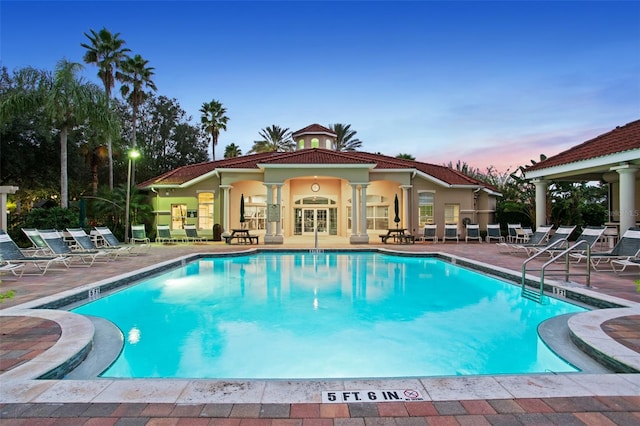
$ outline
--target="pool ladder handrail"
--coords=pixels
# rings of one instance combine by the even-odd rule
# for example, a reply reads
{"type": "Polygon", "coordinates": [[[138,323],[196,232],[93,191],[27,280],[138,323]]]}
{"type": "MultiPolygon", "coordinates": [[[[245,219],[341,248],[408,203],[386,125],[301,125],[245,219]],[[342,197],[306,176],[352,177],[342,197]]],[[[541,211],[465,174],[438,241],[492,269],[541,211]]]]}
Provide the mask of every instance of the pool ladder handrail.
{"type": "Polygon", "coordinates": [[[546,268],[564,256],[564,268],[551,270],[546,272],[555,272],[555,274],[547,274],[547,276],[552,275],[564,276],[566,282],[568,282],[570,276],[586,276],[586,287],[590,288],[590,254],[591,246],[589,242],[584,240],[580,240],[571,246],[566,248],[556,255],[552,255],[558,247],[569,243],[565,239],[551,244],[533,255],[524,261],[522,267],[521,296],[542,304],[544,293],[544,281],[546,268]],[[538,269],[531,269],[528,271],[540,271],[540,280],[539,289],[537,292],[526,287],[526,282],[527,264],[534,259],[545,253],[552,256],[550,260],[546,262],[538,269]],[[570,264],[569,260],[571,253],[577,251],[586,251],[586,272],[582,273],[570,272],[570,264]],[[586,245],[586,250],[576,250],[579,246],[586,245]]]}

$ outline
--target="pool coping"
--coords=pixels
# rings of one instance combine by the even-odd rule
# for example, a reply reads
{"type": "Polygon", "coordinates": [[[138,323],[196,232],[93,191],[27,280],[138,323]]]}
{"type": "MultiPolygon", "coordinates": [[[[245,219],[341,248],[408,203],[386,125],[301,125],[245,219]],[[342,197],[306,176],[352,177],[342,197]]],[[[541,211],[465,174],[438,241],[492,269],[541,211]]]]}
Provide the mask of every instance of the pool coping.
{"type": "MultiPolygon", "coordinates": [[[[441,400],[517,398],[568,396],[617,395],[640,394],[640,375],[631,373],[640,372],[640,355],[609,337],[600,327],[602,323],[611,319],[640,313],[640,304],[611,296],[598,294],[586,288],[547,281],[545,288],[561,288],[565,292],[554,292],[555,298],[577,295],[577,301],[594,299],[601,300],[608,309],[599,309],[574,315],[569,321],[572,340],[595,356],[608,359],[611,363],[628,367],[627,373],[607,374],[566,373],[560,374],[492,375],[427,377],[421,378],[302,380],[221,380],[195,379],[113,379],[67,380],[54,379],[62,367],[68,369],[81,361],[91,347],[95,330],[91,321],[85,317],[66,311],[55,310],[56,305],[67,306],[71,303],[96,296],[95,289],[112,290],[117,282],[121,286],[199,258],[211,257],[212,253],[194,253],[32,301],[0,311],[1,316],[28,316],[52,320],[60,325],[62,332],[59,340],[48,350],[36,358],[1,375],[0,403],[50,402],[154,402],[191,404],[201,402],[242,403],[321,402],[321,391],[371,389],[417,389],[427,400],[436,401],[441,400]]],[[[436,257],[443,258],[462,266],[466,265],[513,281],[516,275],[514,271],[440,252],[412,253],[388,249],[325,249],[324,251],[369,251],[407,256],[436,257]]],[[[281,252],[302,251],[294,249],[248,249],[225,253],[217,253],[213,256],[236,256],[260,252],[281,252]]]]}

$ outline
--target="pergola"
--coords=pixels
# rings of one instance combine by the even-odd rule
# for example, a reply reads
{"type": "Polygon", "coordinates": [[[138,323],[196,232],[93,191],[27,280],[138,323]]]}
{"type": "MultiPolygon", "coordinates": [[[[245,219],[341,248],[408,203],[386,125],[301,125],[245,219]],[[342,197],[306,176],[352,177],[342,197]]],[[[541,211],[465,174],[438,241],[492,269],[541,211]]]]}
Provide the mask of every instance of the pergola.
{"type": "Polygon", "coordinates": [[[525,175],[536,187],[536,226],[545,225],[546,192],[550,182],[557,181],[583,182],[588,181],[599,181],[608,183],[610,188],[609,197],[609,223],[619,225],[620,233],[637,224],[640,198],[637,172],[640,167],[640,119],[591,139],[532,166],[526,169],[525,175]]]}

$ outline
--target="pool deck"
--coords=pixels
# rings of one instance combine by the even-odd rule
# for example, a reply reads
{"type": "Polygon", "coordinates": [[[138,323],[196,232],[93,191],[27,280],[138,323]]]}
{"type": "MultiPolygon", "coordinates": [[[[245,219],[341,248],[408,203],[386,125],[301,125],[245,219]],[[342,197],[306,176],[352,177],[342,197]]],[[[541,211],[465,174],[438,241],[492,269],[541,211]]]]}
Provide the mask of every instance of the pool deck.
{"type": "MultiPolygon", "coordinates": [[[[433,424],[485,425],[490,424],[568,424],[630,425],[640,424],[640,374],[550,374],[419,378],[380,380],[274,381],[235,381],[158,379],[150,380],[33,380],[62,360],[73,357],[92,340],[94,326],[88,321],[78,321],[77,316],[64,312],[31,308],[67,293],[90,287],[95,283],[191,254],[243,250],[249,247],[210,242],[205,244],[154,245],[149,254],[85,268],[49,273],[42,277],[25,276],[20,281],[3,281],[0,291],[15,290],[16,296],[0,304],[0,418],[3,425],[59,424],[64,425],[143,425],[298,426],[407,426],[433,424]],[[425,399],[420,402],[388,402],[322,403],[321,391],[387,390],[408,388],[419,390],[425,399]]],[[[570,321],[581,339],[614,358],[640,369],[640,296],[633,281],[640,278],[640,267],[636,276],[618,276],[611,272],[592,272],[590,289],[585,289],[580,276],[568,287],[628,307],[599,310],[573,317],[570,321]]],[[[377,244],[355,246],[338,239],[320,240],[322,248],[382,248],[387,250],[446,253],[519,273],[524,257],[500,253],[495,244],[462,243],[397,245],[377,244]]],[[[312,248],[313,240],[298,239],[283,246],[258,246],[262,248],[312,248]]]]}

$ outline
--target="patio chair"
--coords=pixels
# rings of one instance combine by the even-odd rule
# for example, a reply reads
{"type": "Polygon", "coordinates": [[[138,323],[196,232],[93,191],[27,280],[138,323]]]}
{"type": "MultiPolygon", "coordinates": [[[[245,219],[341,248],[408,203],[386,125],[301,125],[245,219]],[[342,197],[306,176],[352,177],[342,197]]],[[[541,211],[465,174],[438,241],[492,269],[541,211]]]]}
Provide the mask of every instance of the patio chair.
{"type": "MultiPolygon", "coordinates": [[[[579,242],[584,241],[589,246],[589,250],[592,251],[602,236],[606,228],[605,226],[588,226],[583,229],[581,233],[575,241],[568,245],[574,245],[579,242]]],[[[586,254],[586,250],[587,250],[585,245],[580,245],[576,250],[569,254],[575,257],[580,254],[586,254]]],[[[559,253],[565,249],[553,249],[549,251],[551,256],[553,256],[559,253]]]]}
{"type": "Polygon", "coordinates": [[[204,242],[206,238],[200,237],[198,236],[196,226],[194,225],[190,225],[186,224],[185,223],[184,228],[186,234],[185,238],[187,242],[204,242]]]}
{"type": "Polygon", "coordinates": [[[611,266],[613,270],[616,274],[621,274],[629,266],[640,267],[640,259],[636,258],[631,259],[615,259],[611,260],[611,266]],[[620,265],[620,269],[616,269],[616,265],[620,265]]]}
{"type": "MultiPolygon", "coordinates": [[[[524,252],[528,253],[536,247],[545,247],[549,239],[549,234],[553,227],[552,225],[541,225],[531,235],[523,239],[517,236],[516,235],[515,241],[527,241],[522,243],[498,243],[500,249],[506,249],[507,252],[513,253],[524,252]]],[[[522,227],[515,231],[517,232],[522,231],[522,227]]],[[[562,236],[564,231],[561,232],[558,237],[562,236]]]]}
{"type": "Polygon", "coordinates": [[[469,243],[469,240],[476,240],[480,243],[482,243],[482,239],[480,235],[480,233],[479,224],[467,224],[466,227],[466,231],[465,242],[469,243]]]}
{"type": "Polygon", "coordinates": [[[98,248],[91,236],[87,234],[82,228],[67,228],[66,231],[73,239],[75,243],[76,250],[84,252],[87,251],[91,252],[96,250],[105,252],[114,260],[121,254],[129,254],[129,248],[125,247],[113,248],[106,246],[98,248]]]}
{"type": "Polygon", "coordinates": [[[515,243],[518,241],[516,240],[517,234],[517,229],[521,229],[522,227],[520,223],[516,224],[508,224],[507,227],[508,233],[507,237],[507,241],[511,243],[515,243]]]}
{"type": "MultiPolygon", "coordinates": [[[[93,228],[97,234],[102,238],[106,246],[106,247],[121,248],[126,248],[129,254],[134,255],[140,254],[144,251],[149,251],[151,246],[149,239],[145,237],[138,238],[139,241],[148,241],[139,245],[135,244],[129,245],[123,245],[107,226],[97,226],[93,228]]],[[[135,234],[133,227],[136,226],[142,227],[142,232],[144,232],[144,225],[132,225],[132,236],[135,234]]],[[[133,243],[135,237],[131,237],[131,242],[133,243]]]]}
{"type": "Polygon", "coordinates": [[[487,228],[486,242],[490,243],[492,240],[496,240],[500,243],[505,241],[505,237],[501,235],[500,225],[498,224],[489,224],[488,223],[487,228]]]}
{"type": "MultiPolygon", "coordinates": [[[[547,241],[540,244],[520,244],[518,247],[526,251],[527,255],[530,256],[541,251],[549,251],[551,255],[556,250],[561,249],[561,245],[560,242],[567,242],[570,235],[575,230],[576,226],[572,226],[559,226],[551,237],[547,241]]],[[[564,248],[568,248],[567,244],[564,248]]]]}
{"type": "Polygon", "coordinates": [[[144,223],[139,225],[131,225],[131,237],[130,242],[135,245],[139,242],[146,245],[150,248],[151,241],[146,235],[146,229],[144,223]]]}
{"type": "MultiPolygon", "coordinates": [[[[604,264],[608,265],[610,270],[616,271],[612,263],[615,259],[616,265],[627,266],[632,266],[623,261],[631,261],[640,255],[640,227],[631,227],[624,233],[618,242],[611,251],[605,252],[590,253],[590,262],[594,270],[601,271],[604,269],[598,269],[604,264]]],[[[586,254],[577,254],[573,255],[578,261],[586,258],[586,254]]],[[[625,268],[621,268],[618,272],[622,271],[625,268]]]]}
{"type": "Polygon", "coordinates": [[[31,243],[32,247],[25,250],[23,248],[23,252],[25,251],[34,256],[44,256],[51,255],[51,251],[42,238],[37,230],[38,229],[26,228],[22,228],[23,233],[25,234],[31,243]]]}
{"type": "MultiPolygon", "coordinates": [[[[155,241],[159,243],[176,243],[179,239],[172,236],[170,230],[169,225],[157,225],[157,233],[155,241]]],[[[180,240],[183,241],[185,240],[180,240]]]]}
{"type": "Polygon", "coordinates": [[[43,275],[49,271],[68,270],[68,258],[64,256],[29,256],[25,255],[5,231],[0,230],[0,257],[5,265],[4,271],[9,271],[19,278],[25,275],[43,275]],[[27,265],[31,265],[34,271],[27,272],[27,265]]]}
{"type": "Polygon", "coordinates": [[[435,243],[439,242],[438,241],[437,232],[437,224],[426,224],[424,227],[422,235],[419,236],[418,240],[420,241],[427,242],[425,241],[430,240],[435,243]]]}
{"type": "Polygon", "coordinates": [[[445,232],[442,241],[445,242],[449,239],[454,240],[455,240],[457,244],[459,241],[458,232],[458,228],[457,224],[445,224],[445,232]]]}
{"type": "Polygon", "coordinates": [[[107,262],[111,260],[109,254],[103,250],[79,250],[75,251],[70,248],[64,240],[61,234],[54,230],[38,230],[44,241],[54,254],[61,255],[67,257],[72,261],[67,264],[71,267],[74,266],[89,267],[99,260],[107,262]],[[72,262],[76,260],[76,264],[72,262]]]}

